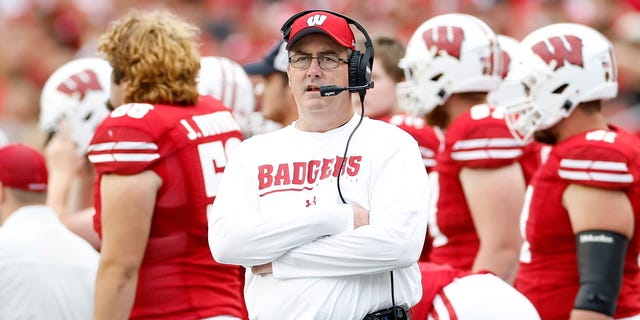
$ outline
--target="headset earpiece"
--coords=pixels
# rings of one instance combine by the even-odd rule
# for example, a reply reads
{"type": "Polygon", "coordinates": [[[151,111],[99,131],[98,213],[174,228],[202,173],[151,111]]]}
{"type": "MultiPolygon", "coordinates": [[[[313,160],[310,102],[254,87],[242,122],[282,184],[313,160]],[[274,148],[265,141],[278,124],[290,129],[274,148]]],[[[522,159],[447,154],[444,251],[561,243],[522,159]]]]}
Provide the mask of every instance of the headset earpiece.
{"type": "MultiPolygon", "coordinates": [[[[356,50],[352,54],[349,60],[349,87],[361,87],[370,84],[371,80],[371,68],[369,67],[369,63],[366,58],[366,54],[362,54],[361,52],[356,50]]],[[[355,89],[349,91],[353,92],[358,92],[363,89],[355,89]]]]}
{"type": "Polygon", "coordinates": [[[360,87],[356,89],[350,89],[350,92],[365,92],[365,90],[373,86],[371,79],[371,70],[373,66],[373,61],[374,51],[372,41],[365,29],[356,21],[344,15],[328,10],[306,10],[291,17],[282,25],[281,30],[284,40],[288,42],[290,38],[291,29],[294,22],[300,17],[312,12],[325,12],[345,19],[347,23],[355,26],[365,36],[365,52],[363,53],[357,50],[354,51],[349,59],[349,87],[360,87]]]}
{"type": "MultiPolygon", "coordinates": [[[[358,86],[362,86],[368,82],[363,82],[363,80],[360,76],[363,74],[360,72],[361,66],[361,61],[362,55],[360,51],[356,50],[352,54],[349,60],[349,86],[351,87],[358,86]]],[[[352,92],[356,92],[358,91],[353,91],[349,90],[352,92]]]]}

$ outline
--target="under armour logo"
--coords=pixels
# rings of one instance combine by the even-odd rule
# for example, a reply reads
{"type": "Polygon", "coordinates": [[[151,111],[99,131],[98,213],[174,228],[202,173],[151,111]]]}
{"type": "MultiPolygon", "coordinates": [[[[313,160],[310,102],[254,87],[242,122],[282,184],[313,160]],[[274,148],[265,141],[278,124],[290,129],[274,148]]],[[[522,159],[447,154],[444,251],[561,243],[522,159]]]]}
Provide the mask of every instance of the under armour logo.
{"type": "Polygon", "coordinates": [[[316,198],[314,195],[313,200],[306,200],[306,207],[310,207],[312,205],[316,205],[316,198]]]}
{"type": "Polygon", "coordinates": [[[324,23],[328,16],[324,15],[317,14],[317,15],[312,16],[307,19],[307,25],[310,27],[314,26],[321,25],[324,23]]]}

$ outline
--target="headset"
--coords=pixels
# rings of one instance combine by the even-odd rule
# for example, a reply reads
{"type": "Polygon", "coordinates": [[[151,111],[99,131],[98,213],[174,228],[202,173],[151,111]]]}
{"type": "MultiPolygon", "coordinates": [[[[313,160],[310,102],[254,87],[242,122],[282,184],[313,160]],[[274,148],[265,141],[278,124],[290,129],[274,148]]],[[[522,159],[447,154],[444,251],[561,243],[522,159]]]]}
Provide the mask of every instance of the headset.
{"type": "Polygon", "coordinates": [[[355,93],[356,92],[360,93],[361,100],[363,99],[367,89],[372,88],[374,84],[371,78],[371,71],[373,66],[374,52],[372,41],[364,27],[350,17],[328,10],[319,10],[315,9],[300,12],[291,17],[282,25],[281,30],[284,40],[288,42],[290,38],[290,35],[293,23],[300,17],[312,12],[325,12],[345,19],[347,23],[355,26],[365,36],[365,52],[363,53],[357,50],[354,51],[349,59],[348,65],[349,67],[349,87],[340,87],[333,85],[324,86],[320,87],[320,92],[322,96],[332,96],[342,91],[348,90],[355,93]]]}

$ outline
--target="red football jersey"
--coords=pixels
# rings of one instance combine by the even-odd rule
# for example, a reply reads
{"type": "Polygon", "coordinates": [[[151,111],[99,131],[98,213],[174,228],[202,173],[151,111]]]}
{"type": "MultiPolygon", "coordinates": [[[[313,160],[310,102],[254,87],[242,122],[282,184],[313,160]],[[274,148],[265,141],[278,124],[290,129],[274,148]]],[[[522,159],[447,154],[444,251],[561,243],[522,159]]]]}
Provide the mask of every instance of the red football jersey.
{"type": "Polygon", "coordinates": [[[477,105],[454,120],[446,130],[444,150],[437,155],[437,164],[430,176],[433,185],[435,206],[431,213],[429,224],[429,231],[433,239],[429,261],[441,264],[448,264],[457,269],[470,270],[479,249],[479,241],[459,177],[462,167],[475,168],[497,168],[519,162],[523,170],[525,178],[531,177],[541,161],[541,148],[539,144],[530,144],[523,146],[512,136],[504,120],[503,113],[487,105],[477,105]]]}
{"type": "Polygon", "coordinates": [[[414,116],[406,114],[397,114],[383,117],[377,119],[397,126],[412,136],[418,143],[423,160],[428,172],[432,170],[435,165],[436,157],[437,153],[442,149],[444,141],[444,137],[440,129],[428,125],[424,119],[414,116]]]}
{"type": "Polygon", "coordinates": [[[239,266],[217,264],[213,259],[208,246],[208,236],[207,213],[216,195],[222,172],[226,164],[228,150],[241,142],[242,135],[230,111],[218,101],[208,97],[200,97],[200,101],[194,106],[180,106],[141,104],[126,104],[114,110],[97,129],[87,153],[97,172],[95,201],[96,213],[94,220],[96,230],[101,234],[100,178],[107,173],[129,175],[152,169],[164,181],[158,192],[152,219],[149,239],[139,273],[137,292],[131,315],[131,319],[198,319],[221,315],[231,315],[239,317],[243,315],[239,266]]]}
{"type": "Polygon", "coordinates": [[[521,251],[520,264],[515,286],[533,302],[543,319],[568,319],[579,285],[575,238],[568,213],[562,205],[562,195],[569,184],[577,184],[599,188],[624,191],[631,201],[635,218],[635,233],[628,246],[623,276],[623,282],[616,310],[615,319],[640,314],[640,273],[639,269],[640,223],[640,142],[636,137],[625,131],[611,126],[611,130],[598,130],[576,135],[554,146],[547,161],[535,175],[527,191],[527,200],[523,212],[521,227],[526,238],[521,251]]]}

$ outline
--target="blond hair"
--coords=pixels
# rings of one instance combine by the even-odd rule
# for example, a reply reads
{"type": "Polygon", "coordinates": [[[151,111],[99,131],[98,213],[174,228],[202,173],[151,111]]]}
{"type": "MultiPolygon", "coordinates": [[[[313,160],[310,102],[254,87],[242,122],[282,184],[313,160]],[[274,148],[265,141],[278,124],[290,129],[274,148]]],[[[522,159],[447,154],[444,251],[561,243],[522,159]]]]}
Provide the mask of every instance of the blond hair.
{"type": "Polygon", "coordinates": [[[114,81],[118,84],[122,81],[128,82],[124,89],[124,102],[162,103],[176,105],[192,105],[197,102],[198,96],[196,78],[200,69],[200,58],[198,44],[196,38],[199,34],[199,29],[195,26],[183,21],[174,15],[166,11],[145,12],[133,10],[127,14],[109,25],[106,32],[99,38],[98,50],[104,54],[106,59],[112,66],[114,81]]]}

